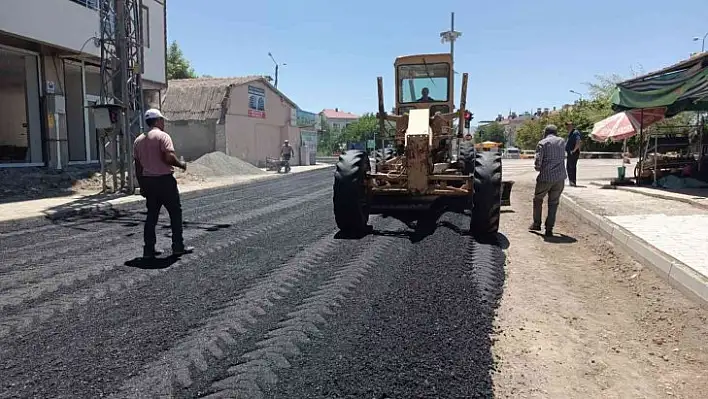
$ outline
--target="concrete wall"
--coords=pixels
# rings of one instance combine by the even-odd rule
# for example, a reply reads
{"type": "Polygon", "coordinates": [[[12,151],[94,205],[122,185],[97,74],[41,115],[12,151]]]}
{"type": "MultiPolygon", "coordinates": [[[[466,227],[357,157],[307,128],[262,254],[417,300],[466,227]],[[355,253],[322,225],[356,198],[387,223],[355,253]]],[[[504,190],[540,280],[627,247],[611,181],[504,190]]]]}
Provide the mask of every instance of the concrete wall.
{"type": "MultiPolygon", "coordinates": [[[[1,0],[0,30],[18,36],[75,52],[80,51],[100,58],[100,47],[95,47],[92,37],[100,37],[100,21],[98,11],[68,0],[1,0]]],[[[144,5],[149,9],[150,48],[144,49],[145,59],[145,70],[144,79],[166,84],[165,67],[165,58],[166,48],[164,6],[156,0],[143,0],[144,5]]]]}
{"type": "Polygon", "coordinates": [[[200,157],[205,154],[216,151],[216,130],[217,132],[216,121],[168,121],[165,128],[172,138],[175,149],[178,156],[183,156],[186,161],[192,161],[200,157]]]}
{"type": "Polygon", "coordinates": [[[256,82],[249,85],[265,89],[266,94],[265,113],[267,118],[248,117],[248,84],[236,87],[231,91],[230,103],[226,119],[226,142],[227,154],[234,156],[256,165],[267,157],[278,157],[283,140],[288,139],[295,150],[296,156],[290,163],[299,164],[300,129],[289,125],[293,106],[281,98],[277,93],[262,83],[256,82]]]}

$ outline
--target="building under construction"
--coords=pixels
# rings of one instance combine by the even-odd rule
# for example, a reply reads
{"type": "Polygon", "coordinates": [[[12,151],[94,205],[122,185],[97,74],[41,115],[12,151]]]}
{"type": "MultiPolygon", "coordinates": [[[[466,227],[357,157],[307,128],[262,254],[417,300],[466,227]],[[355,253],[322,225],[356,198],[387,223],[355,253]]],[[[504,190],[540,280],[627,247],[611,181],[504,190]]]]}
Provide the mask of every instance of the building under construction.
{"type": "Polygon", "coordinates": [[[141,123],[137,110],[160,104],[160,90],[166,88],[166,0],[3,0],[3,9],[0,15],[0,167],[44,166],[60,169],[70,164],[100,163],[100,139],[96,132],[91,106],[103,103],[120,104],[126,111],[126,130],[135,134],[141,123]]]}

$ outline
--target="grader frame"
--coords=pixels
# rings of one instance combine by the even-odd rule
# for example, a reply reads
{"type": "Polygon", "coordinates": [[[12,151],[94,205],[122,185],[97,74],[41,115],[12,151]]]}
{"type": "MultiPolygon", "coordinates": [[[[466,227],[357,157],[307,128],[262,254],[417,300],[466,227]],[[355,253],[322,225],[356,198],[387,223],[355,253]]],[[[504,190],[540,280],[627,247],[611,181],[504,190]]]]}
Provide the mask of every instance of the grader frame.
{"type": "Polygon", "coordinates": [[[382,76],[377,78],[379,131],[383,138],[386,134],[385,122],[395,122],[395,148],[376,151],[373,166],[365,152],[351,149],[340,156],[335,175],[333,203],[336,222],[342,232],[354,234],[366,230],[369,214],[395,215],[399,212],[430,208],[433,204],[440,204],[448,211],[471,213],[470,231],[476,235],[497,234],[501,203],[501,155],[496,152],[476,152],[473,140],[463,140],[468,74],[462,74],[460,107],[455,112],[452,98],[453,76],[452,59],[450,53],[402,56],[395,60],[396,84],[395,113],[385,113],[382,76]],[[455,117],[459,120],[457,131],[452,128],[455,117]],[[432,98],[428,85],[436,89],[432,98]],[[417,99],[418,89],[421,97],[417,99]]]}
{"type": "MultiPolygon", "coordinates": [[[[462,165],[455,163],[448,155],[452,152],[451,144],[455,138],[463,138],[463,123],[459,124],[458,133],[453,132],[453,119],[458,117],[461,122],[465,114],[468,74],[464,73],[462,79],[460,108],[456,111],[450,112],[453,108],[452,94],[452,84],[453,76],[451,54],[429,54],[400,57],[395,61],[396,75],[396,97],[395,104],[396,114],[386,114],[384,110],[383,85],[383,77],[377,77],[378,93],[378,113],[381,135],[385,134],[385,120],[396,122],[395,144],[396,155],[376,165],[376,170],[370,173],[368,182],[373,195],[395,195],[468,197],[473,191],[473,179],[469,174],[465,175],[462,165]],[[415,102],[403,103],[401,93],[405,90],[402,66],[439,65],[445,65],[447,70],[446,83],[447,98],[443,101],[415,102]],[[449,112],[438,111],[431,115],[432,109],[443,109],[449,112]]],[[[411,91],[410,98],[415,98],[413,79],[407,79],[411,91]]]]}

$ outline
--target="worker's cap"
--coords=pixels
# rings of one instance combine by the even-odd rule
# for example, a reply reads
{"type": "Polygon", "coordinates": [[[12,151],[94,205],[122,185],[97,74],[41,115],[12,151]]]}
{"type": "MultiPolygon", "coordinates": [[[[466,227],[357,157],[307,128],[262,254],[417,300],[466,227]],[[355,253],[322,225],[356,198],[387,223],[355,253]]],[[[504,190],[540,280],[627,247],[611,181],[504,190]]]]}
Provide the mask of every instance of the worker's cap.
{"type": "Polygon", "coordinates": [[[556,126],[552,124],[548,124],[544,129],[544,134],[556,134],[558,130],[556,126]]]}
{"type": "Polygon", "coordinates": [[[289,143],[289,140],[285,139],[287,140],[284,140],[284,143],[289,143]]]}
{"type": "Polygon", "coordinates": [[[147,110],[145,114],[145,120],[157,119],[161,119],[168,120],[161,112],[160,110],[153,108],[148,110],[147,110]]]}

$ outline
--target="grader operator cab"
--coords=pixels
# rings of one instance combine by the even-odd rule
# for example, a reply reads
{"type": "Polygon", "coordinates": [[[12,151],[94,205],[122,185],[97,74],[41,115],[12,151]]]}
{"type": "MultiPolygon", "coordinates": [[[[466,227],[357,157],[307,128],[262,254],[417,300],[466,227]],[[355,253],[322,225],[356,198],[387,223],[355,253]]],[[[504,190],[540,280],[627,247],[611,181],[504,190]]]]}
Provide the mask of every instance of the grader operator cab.
{"type": "Polygon", "coordinates": [[[508,204],[509,190],[502,189],[502,165],[500,152],[478,152],[469,136],[463,138],[463,131],[468,74],[463,74],[459,109],[454,111],[452,59],[450,53],[403,56],[395,60],[396,87],[395,114],[387,114],[384,110],[382,77],[378,77],[378,117],[381,137],[385,137],[385,122],[395,122],[395,148],[374,152],[374,162],[370,162],[369,156],[365,151],[349,150],[342,154],[336,166],[333,197],[334,212],[337,225],[344,234],[358,235],[365,232],[370,214],[394,215],[415,210],[429,210],[434,205],[442,206],[445,210],[462,213],[470,212],[470,232],[476,236],[494,235],[498,231],[502,201],[508,204]],[[458,128],[454,131],[452,120],[459,117],[458,128]],[[507,198],[501,199],[503,190],[507,198]]]}

